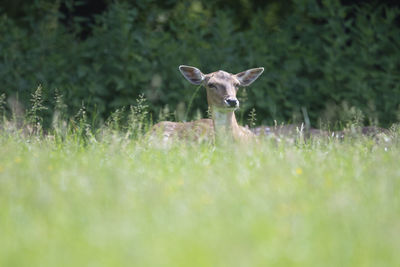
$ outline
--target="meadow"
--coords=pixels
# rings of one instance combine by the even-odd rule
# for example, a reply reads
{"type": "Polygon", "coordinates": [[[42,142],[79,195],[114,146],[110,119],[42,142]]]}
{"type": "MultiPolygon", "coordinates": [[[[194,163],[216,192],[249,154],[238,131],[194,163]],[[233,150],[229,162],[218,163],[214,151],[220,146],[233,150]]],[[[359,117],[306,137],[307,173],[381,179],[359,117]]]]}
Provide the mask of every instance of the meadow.
{"type": "Polygon", "coordinates": [[[82,123],[70,124],[69,131],[27,134],[13,129],[4,121],[0,136],[0,266],[398,266],[400,262],[400,172],[399,161],[400,157],[399,132],[394,132],[390,143],[378,142],[374,139],[360,136],[341,140],[330,138],[323,140],[299,140],[293,143],[266,139],[256,144],[201,144],[178,142],[167,148],[160,148],[149,144],[145,137],[129,135],[127,130],[115,129],[111,124],[96,132],[82,123]]]}
{"type": "Polygon", "coordinates": [[[98,1],[13,0],[1,2],[0,14],[0,267],[6,267],[198,266],[400,266],[400,5],[392,1],[287,0],[193,1],[174,0],[98,1]],[[236,74],[250,68],[265,67],[265,72],[251,88],[238,90],[240,108],[236,114],[240,125],[275,125],[305,122],[305,129],[346,130],[344,139],[330,135],[307,139],[302,127],[292,139],[261,138],[258,143],[233,143],[225,139],[215,144],[176,141],[167,147],[149,141],[146,133],[155,122],[166,120],[183,121],[210,116],[205,89],[188,84],[177,69],[182,64],[194,65],[206,73],[222,69],[236,74]],[[359,134],[363,125],[391,128],[384,134],[370,137],[359,134]]]}

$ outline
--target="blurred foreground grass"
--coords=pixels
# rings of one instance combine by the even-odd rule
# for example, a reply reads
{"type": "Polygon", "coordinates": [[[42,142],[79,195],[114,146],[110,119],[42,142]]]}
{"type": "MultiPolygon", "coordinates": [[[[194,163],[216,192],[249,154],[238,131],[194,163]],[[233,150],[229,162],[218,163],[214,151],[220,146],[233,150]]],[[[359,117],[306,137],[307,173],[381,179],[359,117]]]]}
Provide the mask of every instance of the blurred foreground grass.
{"type": "Polygon", "coordinates": [[[168,149],[153,148],[137,140],[110,139],[82,145],[70,138],[63,141],[46,138],[30,138],[2,135],[0,141],[0,266],[400,266],[400,146],[395,144],[387,149],[369,139],[318,142],[301,145],[281,144],[266,141],[255,145],[218,146],[178,144],[168,149]]]}

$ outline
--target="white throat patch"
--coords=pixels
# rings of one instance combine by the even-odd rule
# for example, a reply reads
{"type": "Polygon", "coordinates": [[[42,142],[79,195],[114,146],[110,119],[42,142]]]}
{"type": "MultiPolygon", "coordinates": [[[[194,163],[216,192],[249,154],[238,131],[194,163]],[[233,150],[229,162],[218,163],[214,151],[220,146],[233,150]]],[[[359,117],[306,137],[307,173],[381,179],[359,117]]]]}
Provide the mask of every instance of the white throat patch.
{"type": "Polygon", "coordinates": [[[218,129],[225,128],[228,124],[228,120],[227,113],[215,111],[213,113],[213,118],[215,126],[218,129]]]}

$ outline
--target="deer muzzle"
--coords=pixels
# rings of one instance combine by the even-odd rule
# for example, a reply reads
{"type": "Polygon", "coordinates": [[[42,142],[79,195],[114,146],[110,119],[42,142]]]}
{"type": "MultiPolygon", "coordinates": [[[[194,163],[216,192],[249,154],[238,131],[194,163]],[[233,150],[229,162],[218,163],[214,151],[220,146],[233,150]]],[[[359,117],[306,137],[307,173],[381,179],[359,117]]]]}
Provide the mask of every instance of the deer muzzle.
{"type": "Polygon", "coordinates": [[[224,99],[226,100],[224,101],[227,106],[227,107],[232,108],[238,108],[239,106],[239,101],[235,98],[226,98],[228,99],[224,99]]]}

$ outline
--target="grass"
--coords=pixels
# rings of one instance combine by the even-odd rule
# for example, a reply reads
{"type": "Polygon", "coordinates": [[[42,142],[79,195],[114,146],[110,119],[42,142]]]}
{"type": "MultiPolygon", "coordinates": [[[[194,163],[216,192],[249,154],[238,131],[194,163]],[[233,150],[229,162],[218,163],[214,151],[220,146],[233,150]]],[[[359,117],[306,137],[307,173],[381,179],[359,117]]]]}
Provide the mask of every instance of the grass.
{"type": "Polygon", "coordinates": [[[69,134],[64,139],[4,133],[0,134],[0,266],[398,266],[400,262],[400,166],[400,146],[395,141],[389,148],[365,138],[340,141],[330,140],[296,145],[266,141],[253,145],[216,146],[178,143],[167,149],[158,149],[137,138],[123,138],[114,132],[101,139],[93,139],[82,142],[77,134],[69,134]]]}
{"type": "MultiPolygon", "coordinates": [[[[41,96],[41,87],[33,95],[32,107],[24,120],[14,114],[15,121],[3,117],[0,127],[0,266],[280,266],[399,266],[400,262],[400,130],[393,127],[391,142],[352,135],[341,142],[336,139],[281,142],[265,139],[255,144],[232,144],[220,141],[218,145],[175,142],[171,147],[163,148],[149,144],[142,134],[148,130],[149,120],[147,106],[143,97],[125,113],[125,109],[118,110],[97,130],[89,123],[84,106],[73,119],[65,120],[65,106],[60,97],[56,98],[57,105],[51,129],[43,129],[41,111],[45,109],[41,96]]],[[[0,111],[4,111],[4,97],[0,97],[0,111]]]]}

